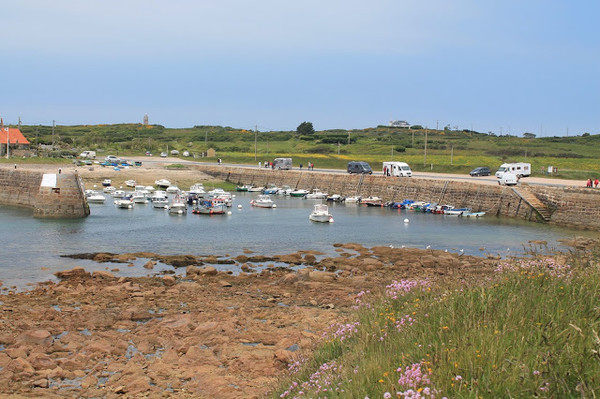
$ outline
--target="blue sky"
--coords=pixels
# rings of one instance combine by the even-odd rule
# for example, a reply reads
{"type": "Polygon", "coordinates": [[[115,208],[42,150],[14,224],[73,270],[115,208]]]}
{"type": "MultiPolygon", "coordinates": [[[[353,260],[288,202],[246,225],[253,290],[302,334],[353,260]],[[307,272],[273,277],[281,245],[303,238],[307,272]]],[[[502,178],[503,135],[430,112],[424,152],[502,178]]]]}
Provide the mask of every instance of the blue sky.
{"type": "Polygon", "coordinates": [[[6,123],[16,123],[19,116],[24,124],[86,124],[140,122],[147,112],[151,122],[170,127],[189,127],[195,125],[219,125],[266,130],[294,130],[302,121],[311,121],[317,130],[373,127],[397,119],[433,128],[447,126],[517,135],[528,132],[546,136],[600,132],[600,30],[597,26],[600,1],[480,1],[328,0],[324,1],[238,0],[209,1],[199,0],[3,0],[0,6],[3,28],[0,34],[0,114],[6,123]]]}

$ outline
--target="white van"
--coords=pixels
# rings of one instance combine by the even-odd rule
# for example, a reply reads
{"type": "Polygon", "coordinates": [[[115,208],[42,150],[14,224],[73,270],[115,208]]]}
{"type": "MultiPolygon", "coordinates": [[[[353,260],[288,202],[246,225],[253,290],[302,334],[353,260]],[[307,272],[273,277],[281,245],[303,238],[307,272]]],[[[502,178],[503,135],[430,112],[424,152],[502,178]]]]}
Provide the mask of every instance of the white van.
{"type": "Polygon", "coordinates": [[[511,173],[517,176],[518,178],[530,176],[531,174],[531,163],[506,163],[501,165],[497,172],[495,174],[496,178],[500,178],[506,173],[511,173]]]}
{"type": "Polygon", "coordinates": [[[273,169],[278,169],[287,170],[292,169],[292,158],[275,158],[273,162],[273,169]]]}
{"type": "Polygon", "coordinates": [[[407,163],[403,162],[383,162],[382,169],[384,176],[410,177],[412,177],[412,171],[407,163]]]}
{"type": "Polygon", "coordinates": [[[498,181],[499,184],[508,186],[517,185],[518,181],[518,177],[515,174],[506,172],[502,176],[498,181]]]}
{"type": "Polygon", "coordinates": [[[96,152],[94,151],[83,151],[80,155],[79,157],[83,159],[95,159],[96,157],[96,152]]]}

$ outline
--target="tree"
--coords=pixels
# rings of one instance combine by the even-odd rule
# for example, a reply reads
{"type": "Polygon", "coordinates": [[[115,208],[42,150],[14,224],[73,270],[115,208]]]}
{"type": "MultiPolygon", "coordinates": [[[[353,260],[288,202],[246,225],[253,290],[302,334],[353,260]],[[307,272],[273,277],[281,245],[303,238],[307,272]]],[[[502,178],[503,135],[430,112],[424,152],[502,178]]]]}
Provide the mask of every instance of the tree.
{"type": "Polygon", "coordinates": [[[536,137],[536,135],[532,133],[526,132],[524,134],[523,132],[523,137],[528,139],[532,139],[536,137]]]}
{"type": "Polygon", "coordinates": [[[298,134],[303,135],[311,135],[315,133],[315,131],[311,122],[305,122],[307,121],[303,122],[298,126],[296,130],[298,134]]]}

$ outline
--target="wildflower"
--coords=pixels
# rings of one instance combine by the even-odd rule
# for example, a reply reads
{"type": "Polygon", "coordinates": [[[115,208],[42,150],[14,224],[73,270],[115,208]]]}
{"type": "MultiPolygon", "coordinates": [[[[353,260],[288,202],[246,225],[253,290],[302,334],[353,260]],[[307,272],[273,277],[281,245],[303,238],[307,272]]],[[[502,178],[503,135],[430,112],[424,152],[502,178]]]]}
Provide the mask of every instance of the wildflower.
{"type": "Polygon", "coordinates": [[[384,399],[391,399],[392,397],[392,396],[389,392],[385,392],[383,396],[384,399]]]}
{"type": "Polygon", "coordinates": [[[541,372],[537,370],[534,370],[533,373],[533,375],[539,376],[540,374],[541,376],[541,372]]]}
{"type": "Polygon", "coordinates": [[[455,379],[456,381],[460,381],[462,380],[462,376],[458,375],[456,377],[455,375],[455,379]]]}

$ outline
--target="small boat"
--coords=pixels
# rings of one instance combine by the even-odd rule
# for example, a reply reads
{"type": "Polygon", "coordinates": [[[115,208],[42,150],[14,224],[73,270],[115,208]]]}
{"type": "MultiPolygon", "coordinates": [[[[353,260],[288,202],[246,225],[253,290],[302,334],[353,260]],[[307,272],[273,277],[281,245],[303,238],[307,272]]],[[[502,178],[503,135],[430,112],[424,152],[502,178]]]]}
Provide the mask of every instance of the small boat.
{"type": "Polygon", "coordinates": [[[149,193],[153,193],[155,190],[156,189],[152,186],[145,186],[145,190],[149,192],[149,193]]]}
{"type": "Polygon", "coordinates": [[[307,190],[302,189],[298,189],[291,192],[290,191],[290,196],[293,197],[303,197],[308,194],[309,194],[309,191],[307,190]]]}
{"type": "Polygon", "coordinates": [[[106,197],[101,193],[92,190],[92,191],[86,194],[86,196],[88,203],[103,203],[106,201],[106,197]]]}
{"type": "Polygon", "coordinates": [[[305,199],[326,199],[328,195],[328,194],[323,192],[319,189],[313,189],[312,192],[309,193],[304,196],[305,199]]]}
{"type": "Polygon", "coordinates": [[[206,192],[202,183],[198,183],[191,185],[189,190],[188,193],[188,203],[191,197],[192,200],[198,200],[204,198],[206,192]]]}
{"type": "Polygon", "coordinates": [[[481,211],[479,212],[463,212],[462,216],[461,214],[460,216],[467,217],[473,217],[478,218],[484,216],[486,212],[481,211]]]}
{"type": "Polygon", "coordinates": [[[236,191],[244,192],[248,192],[252,187],[252,185],[243,185],[241,186],[236,186],[236,191]]]}
{"type": "Polygon", "coordinates": [[[369,197],[363,199],[362,198],[360,202],[368,206],[375,207],[383,207],[385,204],[380,197],[373,196],[369,196],[369,197]]]}
{"type": "Polygon", "coordinates": [[[224,201],[227,207],[231,207],[233,203],[233,199],[234,197],[235,196],[230,193],[225,191],[221,188],[216,188],[208,192],[208,195],[209,199],[219,199],[224,201]]]}
{"type": "Polygon", "coordinates": [[[445,211],[444,212],[445,215],[456,216],[461,216],[465,213],[471,212],[471,209],[469,208],[452,208],[454,209],[449,209],[445,211]]]}
{"type": "Polygon", "coordinates": [[[111,186],[112,182],[111,179],[104,179],[102,183],[103,186],[106,187],[111,186]]]}
{"type": "Polygon", "coordinates": [[[415,201],[406,199],[400,202],[393,202],[389,203],[389,207],[393,208],[394,209],[406,209],[415,201]]]}
{"type": "Polygon", "coordinates": [[[136,185],[136,181],[134,180],[127,180],[126,182],[125,180],[125,185],[129,187],[135,187],[136,185]]]}
{"type": "Polygon", "coordinates": [[[170,186],[171,184],[171,182],[169,180],[165,179],[155,180],[155,185],[156,185],[161,188],[166,188],[170,186]]]}
{"type": "Polygon", "coordinates": [[[260,192],[264,191],[265,187],[257,187],[251,186],[248,190],[248,192],[260,192]]]}
{"type": "Polygon", "coordinates": [[[173,199],[171,203],[168,207],[169,214],[173,214],[177,215],[186,214],[187,212],[187,205],[183,198],[178,195],[176,195],[173,199]]]}
{"type": "Polygon", "coordinates": [[[291,188],[289,185],[283,185],[277,192],[276,194],[279,195],[289,196],[293,190],[291,188]]]}
{"type": "Polygon", "coordinates": [[[338,194],[334,194],[329,196],[325,199],[329,202],[344,202],[345,199],[346,198],[338,194]]]}
{"type": "Polygon", "coordinates": [[[131,209],[134,207],[134,203],[131,197],[132,196],[126,196],[122,198],[114,200],[114,203],[117,207],[127,209],[131,209]]]}
{"type": "Polygon", "coordinates": [[[429,203],[422,201],[415,201],[409,205],[407,209],[414,211],[422,211],[423,208],[429,205],[429,203]]]}
{"type": "Polygon", "coordinates": [[[223,199],[217,198],[210,199],[201,201],[194,207],[192,212],[195,214],[205,214],[209,215],[218,214],[226,214],[227,205],[223,199]]]}
{"type": "Polygon", "coordinates": [[[434,211],[432,212],[435,214],[442,214],[449,210],[454,209],[454,206],[445,204],[443,205],[438,205],[434,211]]]}
{"type": "Polygon", "coordinates": [[[309,220],[316,222],[329,223],[333,223],[334,221],[333,216],[329,213],[327,204],[315,204],[313,211],[309,216],[309,220]]]}
{"type": "Polygon", "coordinates": [[[252,206],[264,208],[276,208],[276,205],[270,197],[269,195],[264,194],[259,196],[257,199],[251,200],[250,203],[252,206]]]}
{"type": "Polygon", "coordinates": [[[345,203],[356,204],[360,203],[361,201],[361,196],[351,196],[345,198],[345,203]]]}
{"type": "Polygon", "coordinates": [[[160,190],[156,190],[152,195],[151,197],[152,205],[154,208],[164,208],[169,204],[167,196],[165,191],[160,190]]]}
{"type": "Polygon", "coordinates": [[[123,190],[114,190],[111,194],[112,197],[115,198],[121,199],[122,198],[126,195],[126,192],[123,190]]]}
{"type": "Polygon", "coordinates": [[[112,186],[106,186],[108,187],[104,187],[103,190],[104,193],[112,194],[113,193],[116,191],[116,188],[112,186]]]}
{"type": "Polygon", "coordinates": [[[169,194],[176,194],[180,193],[181,190],[176,186],[175,185],[171,185],[166,188],[166,192],[169,194]]]}
{"type": "Polygon", "coordinates": [[[134,203],[139,203],[144,204],[148,203],[147,197],[147,193],[144,191],[134,191],[132,195],[132,199],[134,203]]]}
{"type": "Polygon", "coordinates": [[[278,190],[279,192],[279,187],[273,184],[270,184],[269,187],[268,187],[263,190],[263,194],[272,195],[277,194],[278,190]]]}

